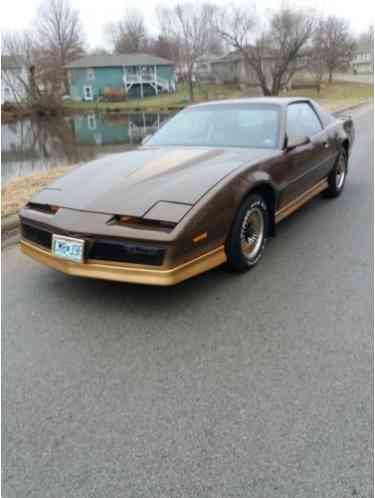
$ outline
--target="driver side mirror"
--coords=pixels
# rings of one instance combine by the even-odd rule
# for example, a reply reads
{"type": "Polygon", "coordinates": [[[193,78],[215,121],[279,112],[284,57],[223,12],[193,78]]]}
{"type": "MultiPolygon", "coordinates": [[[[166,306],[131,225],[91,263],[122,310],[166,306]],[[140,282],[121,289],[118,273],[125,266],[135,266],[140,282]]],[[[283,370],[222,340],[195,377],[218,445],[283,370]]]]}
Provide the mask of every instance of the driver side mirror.
{"type": "Polygon", "coordinates": [[[288,137],[286,141],[286,146],[285,148],[287,152],[288,152],[298,147],[306,145],[310,143],[311,141],[309,137],[307,136],[296,136],[294,137],[288,137]]]}

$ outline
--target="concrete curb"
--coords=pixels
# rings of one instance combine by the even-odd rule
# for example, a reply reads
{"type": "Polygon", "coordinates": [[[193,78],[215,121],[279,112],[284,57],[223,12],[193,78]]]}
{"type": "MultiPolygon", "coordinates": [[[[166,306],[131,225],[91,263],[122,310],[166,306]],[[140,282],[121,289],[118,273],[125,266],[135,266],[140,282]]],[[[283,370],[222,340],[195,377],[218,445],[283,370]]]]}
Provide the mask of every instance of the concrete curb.
{"type": "MultiPolygon", "coordinates": [[[[1,219],[1,233],[4,234],[13,230],[19,228],[20,222],[18,215],[11,215],[1,219]]],[[[358,108],[371,102],[371,100],[368,100],[355,105],[354,105],[332,112],[333,116],[337,116],[341,114],[358,108]]]]}

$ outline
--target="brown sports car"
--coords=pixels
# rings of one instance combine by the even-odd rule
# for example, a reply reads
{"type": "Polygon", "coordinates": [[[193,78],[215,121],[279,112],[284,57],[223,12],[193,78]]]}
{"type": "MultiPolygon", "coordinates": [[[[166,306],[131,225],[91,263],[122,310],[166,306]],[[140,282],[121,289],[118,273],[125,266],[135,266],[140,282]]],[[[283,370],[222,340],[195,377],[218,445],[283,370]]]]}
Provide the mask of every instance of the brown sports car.
{"type": "Polygon", "coordinates": [[[233,270],[243,272],[253,267],[263,255],[267,239],[275,234],[278,223],[320,192],[329,198],[338,196],[344,187],[354,135],[353,123],[350,118],[338,119],[325,112],[313,101],[301,98],[259,98],[205,103],[189,107],[176,115],[136,150],[97,160],[74,170],[36,194],[20,213],[22,228],[21,251],[42,263],[71,275],[156,285],[172,285],[225,263],[233,270]]]}

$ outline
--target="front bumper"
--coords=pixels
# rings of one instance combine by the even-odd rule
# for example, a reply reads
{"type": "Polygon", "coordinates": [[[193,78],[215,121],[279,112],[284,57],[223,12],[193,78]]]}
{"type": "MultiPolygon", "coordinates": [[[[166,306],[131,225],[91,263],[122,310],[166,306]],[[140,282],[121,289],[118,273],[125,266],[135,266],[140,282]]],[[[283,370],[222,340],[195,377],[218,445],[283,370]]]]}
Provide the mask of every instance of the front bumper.
{"type": "Polygon", "coordinates": [[[70,275],[84,277],[149,285],[168,286],[174,285],[213,268],[220,265],[226,261],[226,256],[224,246],[221,246],[202,255],[171,269],[162,269],[146,268],[139,265],[111,262],[104,262],[88,260],[83,263],[70,262],[56,257],[48,250],[26,240],[21,240],[20,246],[23,253],[37,261],[52,268],[70,275]]]}

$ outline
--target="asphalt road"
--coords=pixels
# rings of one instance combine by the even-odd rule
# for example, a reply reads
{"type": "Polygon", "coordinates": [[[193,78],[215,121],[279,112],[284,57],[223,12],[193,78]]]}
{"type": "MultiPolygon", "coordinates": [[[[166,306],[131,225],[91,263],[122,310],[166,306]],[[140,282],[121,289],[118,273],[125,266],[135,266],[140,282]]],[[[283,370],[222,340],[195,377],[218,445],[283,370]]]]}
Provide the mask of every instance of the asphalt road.
{"type": "Polygon", "coordinates": [[[3,250],[3,417],[3,493],[7,498],[128,497],[271,498],[372,497],[372,419],[373,415],[372,354],[372,200],[373,170],[371,114],[367,107],[354,113],[357,137],[345,191],[338,200],[317,199],[280,224],[278,236],[269,245],[261,263],[247,275],[235,276],[218,269],[173,288],[153,288],[71,278],[42,267],[21,255],[15,246],[3,250]]]}

